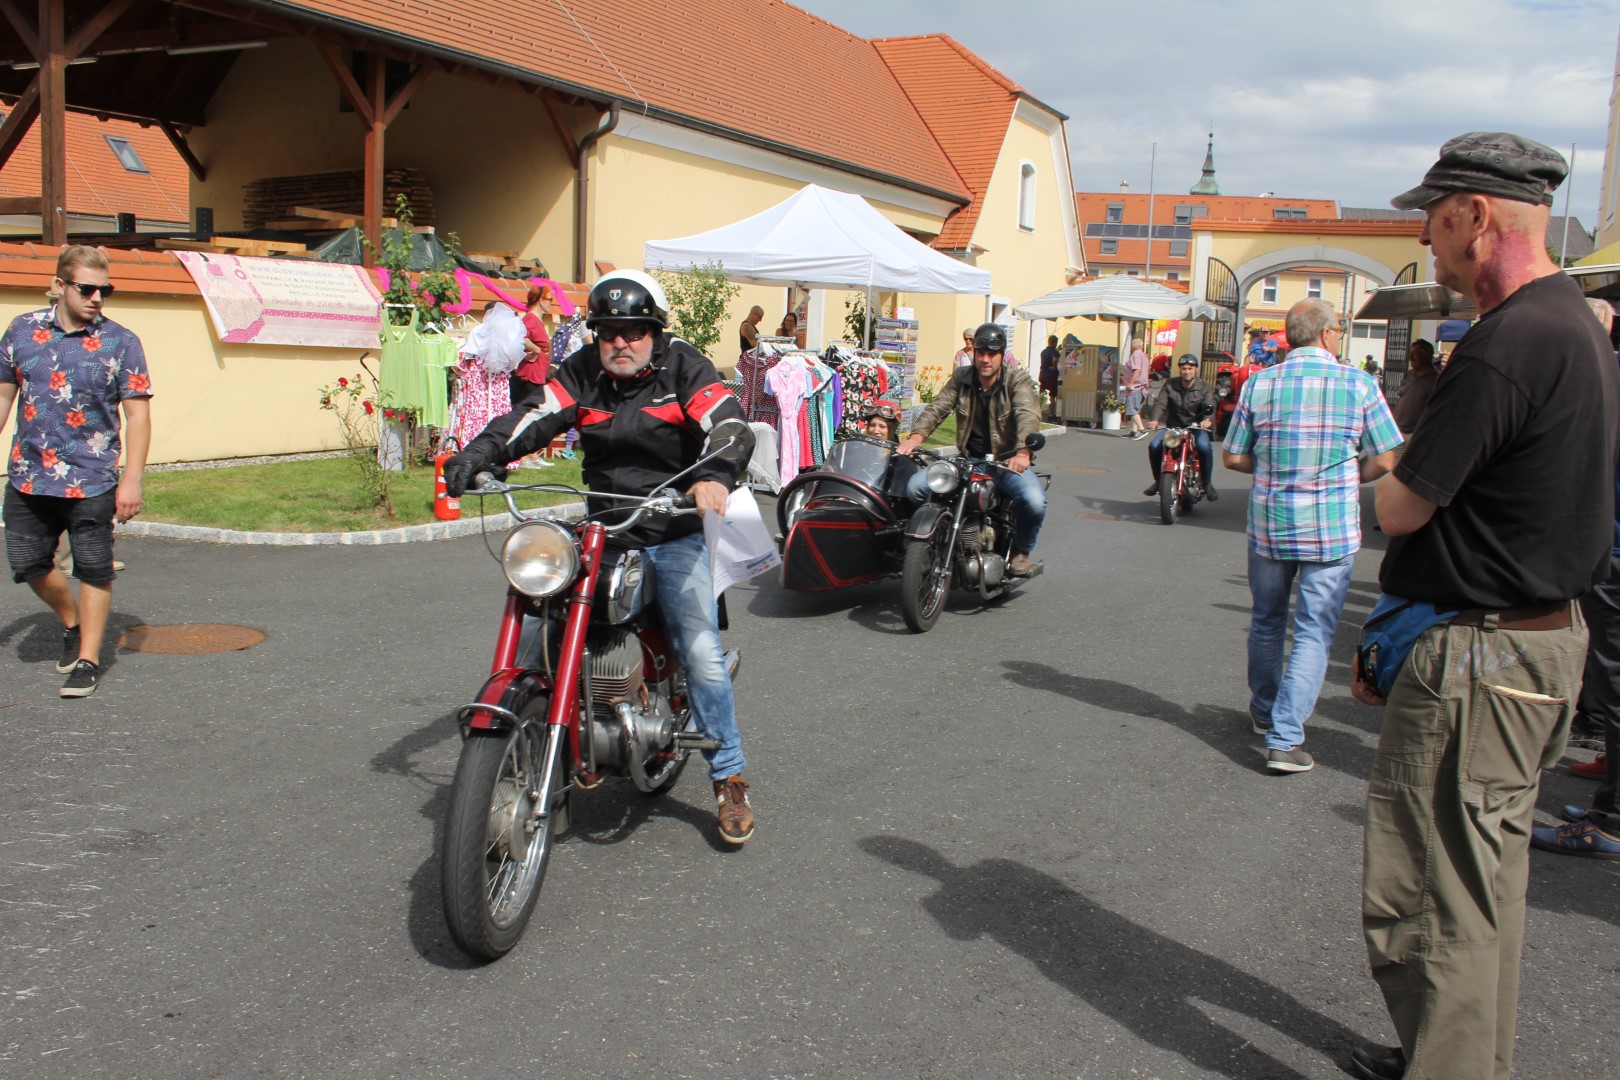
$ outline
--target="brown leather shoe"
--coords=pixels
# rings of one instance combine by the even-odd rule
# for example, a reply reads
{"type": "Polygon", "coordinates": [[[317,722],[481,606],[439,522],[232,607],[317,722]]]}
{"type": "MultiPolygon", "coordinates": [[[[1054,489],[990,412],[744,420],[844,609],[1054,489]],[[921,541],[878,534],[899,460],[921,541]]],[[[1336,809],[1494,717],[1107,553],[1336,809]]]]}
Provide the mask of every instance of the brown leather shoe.
{"type": "Polygon", "coordinates": [[[1008,572],[1011,576],[1020,577],[1028,576],[1032,567],[1032,561],[1028,553],[1018,553],[1011,556],[1008,566],[1008,572]]]}
{"type": "Polygon", "coordinates": [[[747,793],[749,785],[740,775],[735,775],[713,783],[717,804],[717,811],[720,835],[728,844],[741,845],[751,838],[755,827],[755,819],[747,793]]]}

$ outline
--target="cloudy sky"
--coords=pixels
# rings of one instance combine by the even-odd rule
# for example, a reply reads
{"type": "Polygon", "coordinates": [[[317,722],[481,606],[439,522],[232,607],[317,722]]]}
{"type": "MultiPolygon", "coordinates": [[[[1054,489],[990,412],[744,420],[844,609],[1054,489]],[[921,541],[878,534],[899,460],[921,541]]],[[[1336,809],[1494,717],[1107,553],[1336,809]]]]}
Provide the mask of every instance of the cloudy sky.
{"type": "MultiPolygon", "coordinates": [[[[1247,0],[1009,0],[794,0],[798,6],[862,37],[948,33],[1052,107],[1066,113],[1075,184],[1081,190],[1148,189],[1151,149],[1157,142],[1156,191],[1184,192],[1199,178],[1208,127],[1213,123],[1217,176],[1224,194],[1335,198],[1344,205],[1387,207],[1389,197],[1417,183],[1446,138],[1470,130],[1510,130],[1576,155],[1569,211],[1589,229],[1595,228],[1608,110],[1620,30],[1620,6],[1609,0],[1360,0],[1324,5],[1247,0]]],[[[1563,213],[1562,188],[1554,212],[1563,213]]]]}

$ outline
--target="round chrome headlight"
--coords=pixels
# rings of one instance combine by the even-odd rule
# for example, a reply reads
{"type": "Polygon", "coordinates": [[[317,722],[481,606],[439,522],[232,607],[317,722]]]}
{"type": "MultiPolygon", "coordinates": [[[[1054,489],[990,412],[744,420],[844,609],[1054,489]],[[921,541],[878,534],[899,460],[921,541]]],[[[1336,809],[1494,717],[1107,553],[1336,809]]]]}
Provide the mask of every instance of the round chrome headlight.
{"type": "Polygon", "coordinates": [[[1175,449],[1180,447],[1184,438],[1181,433],[1172,431],[1166,434],[1162,444],[1165,449],[1175,449]]]}
{"type": "Polygon", "coordinates": [[[939,461],[929,465],[925,471],[924,478],[929,489],[936,494],[949,494],[959,486],[960,478],[957,468],[949,462],[939,461]]]}
{"type": "Polygon", "coordinates": [[[571,583],[578,574],[580,559],[573,533],[551,521],[531,521],[517,527],[507,537],[502,548],[501,561],[503,572],[513,588],[529,597],[542,598],[558,594],[571,583]]]}

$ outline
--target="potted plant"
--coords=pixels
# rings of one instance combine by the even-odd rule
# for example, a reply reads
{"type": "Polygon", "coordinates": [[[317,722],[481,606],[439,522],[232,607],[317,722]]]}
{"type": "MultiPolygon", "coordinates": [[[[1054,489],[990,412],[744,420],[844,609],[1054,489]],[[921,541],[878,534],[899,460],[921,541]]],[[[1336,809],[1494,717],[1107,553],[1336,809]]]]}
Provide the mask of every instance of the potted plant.
{"type": "Polygon", "coordinates": [[[1118,431],[1121,426],[1123,405],[1114,392],[1109,392],[1103,399],[1101,403],[1102,419],[1102,429],[1109,431],[1118,431]]]}

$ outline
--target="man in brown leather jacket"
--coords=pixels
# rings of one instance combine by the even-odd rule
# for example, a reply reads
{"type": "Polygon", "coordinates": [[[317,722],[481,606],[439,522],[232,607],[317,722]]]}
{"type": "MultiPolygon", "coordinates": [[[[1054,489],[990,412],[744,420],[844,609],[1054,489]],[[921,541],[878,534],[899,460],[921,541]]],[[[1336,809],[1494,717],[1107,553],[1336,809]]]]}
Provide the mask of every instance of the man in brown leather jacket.
{"type": "MultiPolygon", "coordinates": [[[[912,431],[897,449],[901,455],[915,451],[948,414],[955,413],[957,448],[963,455],[999,459],[1008,454],[1006,471],[997,471],[996,487],[1012,504],[1016,523],[1008,572],[1016,576],[1027,575],[1046,509],[1046,490],[1032,470],[1033,458],[1024,441],[1040,429],[1039,395],[1027,372],[1004,365],[1007,341],[1005,327],[988,322],[974,331],[974,365],[957,367],[934,400],[919,414],[912,431]]],[[[912,498],[927,499],[928,492],[920,470],[912,480],[912,498]]]]}

